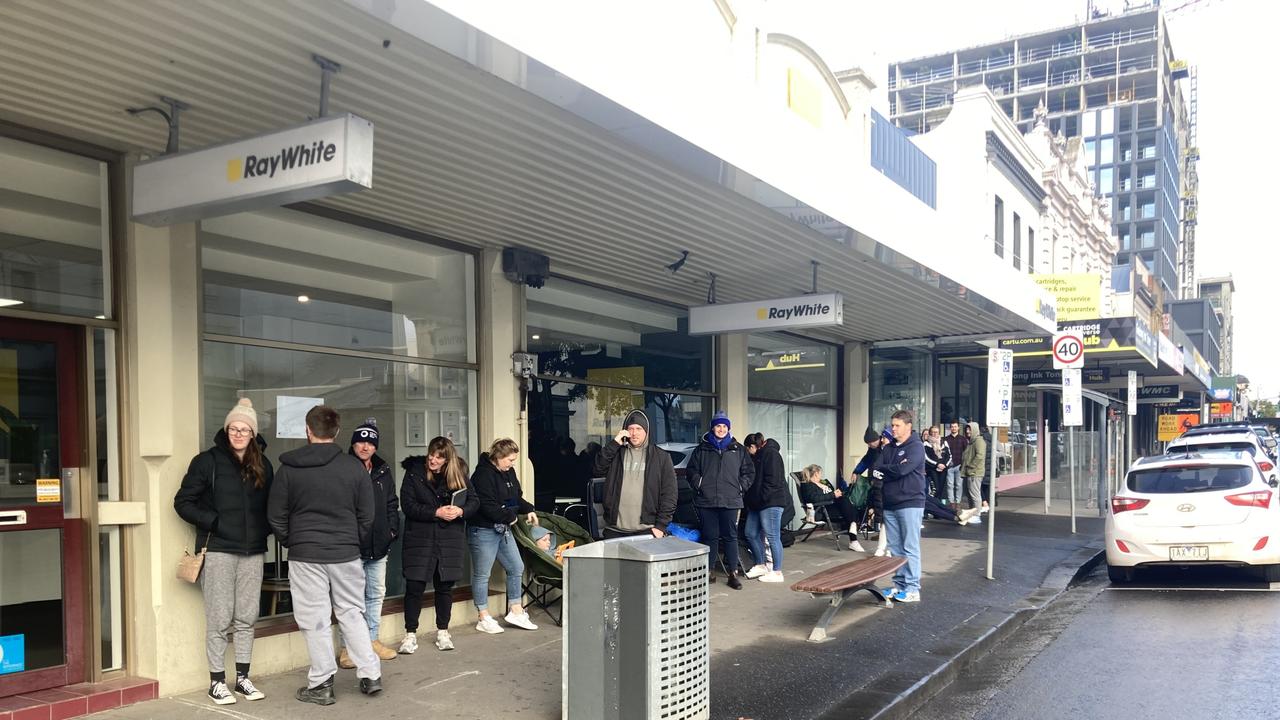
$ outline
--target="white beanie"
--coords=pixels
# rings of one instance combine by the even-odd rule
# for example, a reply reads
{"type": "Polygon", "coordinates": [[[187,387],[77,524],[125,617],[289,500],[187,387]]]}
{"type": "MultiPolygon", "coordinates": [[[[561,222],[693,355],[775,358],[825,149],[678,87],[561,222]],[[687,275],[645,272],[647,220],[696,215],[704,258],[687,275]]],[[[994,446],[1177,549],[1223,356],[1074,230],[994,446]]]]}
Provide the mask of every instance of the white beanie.
{"type": "Polygon", "coordinates": [[[241,398],[238,402],[227,415],[223,427],[224,430],[234,421],[238,420],[248,425],[256,436],[258,433],[258,428],[257,415],[249,398],[241,398]]]}

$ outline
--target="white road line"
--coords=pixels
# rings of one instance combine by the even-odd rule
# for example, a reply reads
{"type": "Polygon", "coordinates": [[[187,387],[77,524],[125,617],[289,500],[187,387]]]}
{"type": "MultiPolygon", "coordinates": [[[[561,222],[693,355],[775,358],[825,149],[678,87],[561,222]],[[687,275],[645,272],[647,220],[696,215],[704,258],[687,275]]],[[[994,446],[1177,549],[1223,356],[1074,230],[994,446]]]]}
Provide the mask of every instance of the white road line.
{"type": "Polygon", "coordinates": [[[424,690],[447,682],[469,676],[473,676],[482,674],[477,669],[472,671],[468,671],[440,680],[424,685],[417,686],[414,690],[424,690]]]}
{"type": "Polygon", "coordinates": [[[554,644],[561,643],[561,638],[557,638],[520,651],[520,654],[531,652],[548,646],[554,644]]]}
{"type": "Polygon", "coordinates": [[[239,720],[260,720],[260,717],[233,710],[222,706],[208,704],[181,698],[175,698],[176,702],[203,710],[209,711],[239,720]]]}

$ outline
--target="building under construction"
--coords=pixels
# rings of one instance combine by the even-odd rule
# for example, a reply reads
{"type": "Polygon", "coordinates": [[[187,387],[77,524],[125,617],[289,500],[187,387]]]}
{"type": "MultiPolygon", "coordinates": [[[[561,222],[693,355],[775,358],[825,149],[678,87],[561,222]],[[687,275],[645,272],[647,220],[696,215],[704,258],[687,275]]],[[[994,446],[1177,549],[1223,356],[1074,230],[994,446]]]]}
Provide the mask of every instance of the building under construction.
{"type": "Polygon", "coordinates": [[[1051,131],[1082,139],[1097,194],[1110,199],[1118,248],[1116,265],[1130,264],[1135,256],[1145,262],[1168,299],[1195,296],[1194,233],[1196,213],[1195,70],[1174,56],[1162,9],[1156,3],[1111,16],[1090,9],[1088,22],[891,64],[887,80],[892,122],[910,132],[925,133],[946,119],[956,91],[984,83],[1023,132],[1031,130],[1038,106],[1045,106],[1051,131]]]}

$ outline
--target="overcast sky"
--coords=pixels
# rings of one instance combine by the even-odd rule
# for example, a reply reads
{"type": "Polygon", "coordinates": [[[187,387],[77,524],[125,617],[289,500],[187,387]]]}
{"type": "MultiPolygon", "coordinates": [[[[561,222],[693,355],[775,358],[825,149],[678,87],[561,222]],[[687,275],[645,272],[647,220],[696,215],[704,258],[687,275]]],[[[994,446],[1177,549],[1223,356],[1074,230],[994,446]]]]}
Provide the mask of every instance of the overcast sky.
{"type": "MultiPolygon", "coordinates": [[[[1235,372],[1249,377],[1260,398],[1280,396],[1280,248],[1272,224],[1280,203],[1275,175],[1280,171],[1279,100],[1280,3],[1263,0],[1170,0],[1165,3],[1175,55],[1197,66],[1199,75],[1200,219],[1197,234],[1197,270],[1200,277],[1230,273],[1234,276],[1235,372]]],[[[873,3],[850,0],[769,0],[769,27],[797,36],[815,48],[834,70],[861,65],[884,90],[889,62],[995,41],[1007,36],[1049,29],[1081,21],[1086,13],[1086,0],[921,0],[911,3],[873,3]]],[[[1103,9],[1123,9],[1123,1],[1098,0],[1103,9]]]]}

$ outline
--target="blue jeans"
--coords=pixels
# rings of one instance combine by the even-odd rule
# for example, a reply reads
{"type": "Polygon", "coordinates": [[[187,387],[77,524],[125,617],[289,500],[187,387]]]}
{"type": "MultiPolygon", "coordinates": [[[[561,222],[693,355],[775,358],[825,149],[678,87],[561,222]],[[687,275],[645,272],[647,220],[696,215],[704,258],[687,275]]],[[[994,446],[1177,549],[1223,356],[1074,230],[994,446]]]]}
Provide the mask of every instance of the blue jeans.
{"type": "Polygon", "coordinates": [[[522,579],[524,567],[510,526],[500,535],[494,528],[471,526],[468,530],[468,544],[472,563],[471,590],[475,607],[481,611],[487,611],[489,578],[495,558],[500,562],[506,573],[506,594],[507,606],[522,603],[522,579]]]}
{"type": "Polygon", "coordinates": [[[964,486],[961,476],[961,466],[947,467],[946,474],[946,495],[947,499],[950,504],[958,504],[962,501],[964,486]]]}
{"type": "Polygon", "coordinates": [[[895,510],[886,510],[884,514],[885,530],[888,534],[888,545],[894,557],[905,557],[908,561],[893,575],[893,582],[896,588],[909,592],[919,592],[921,567],[920,558],[920,540],[921,526],[924,512],[923,508],[902,508],[895,510]]]}
{"type": "Polygon", "coordinates": [[[720,552],[720,547],[723,543],[726,569],[727,573],[732,574],[736,572],[739,561],[739,551],[737,537],[737,527],[738,509],[701,507],[697,509],[700,521],[701,541],[710,547],[709,560],[709,571],[714,572],[720,552]]]}
{"type": "MultiPolygon", "coordinates": [[[[365,617],[371,640],[377,640],[380,626],[380,619],[385,593],[385,584],[386,568],[388,556],[377,560],[362,560],[365,580],[364,587],[364,595],[365,617]]],[[[346,642],[340,631],[340,642],[345,648],[346,642]]]]}
{"type": "Polygon", "coordinates": [[[761,510],[748,512],[745,531],[752,556],[755,565],[763,565],[765,561],[765,548],[761,538],[762,532],[772,554],[772,569],[779,572],[782,568],[783,550],[781,542],[781,522],[783,507],[769,507],[761,510]]]}

